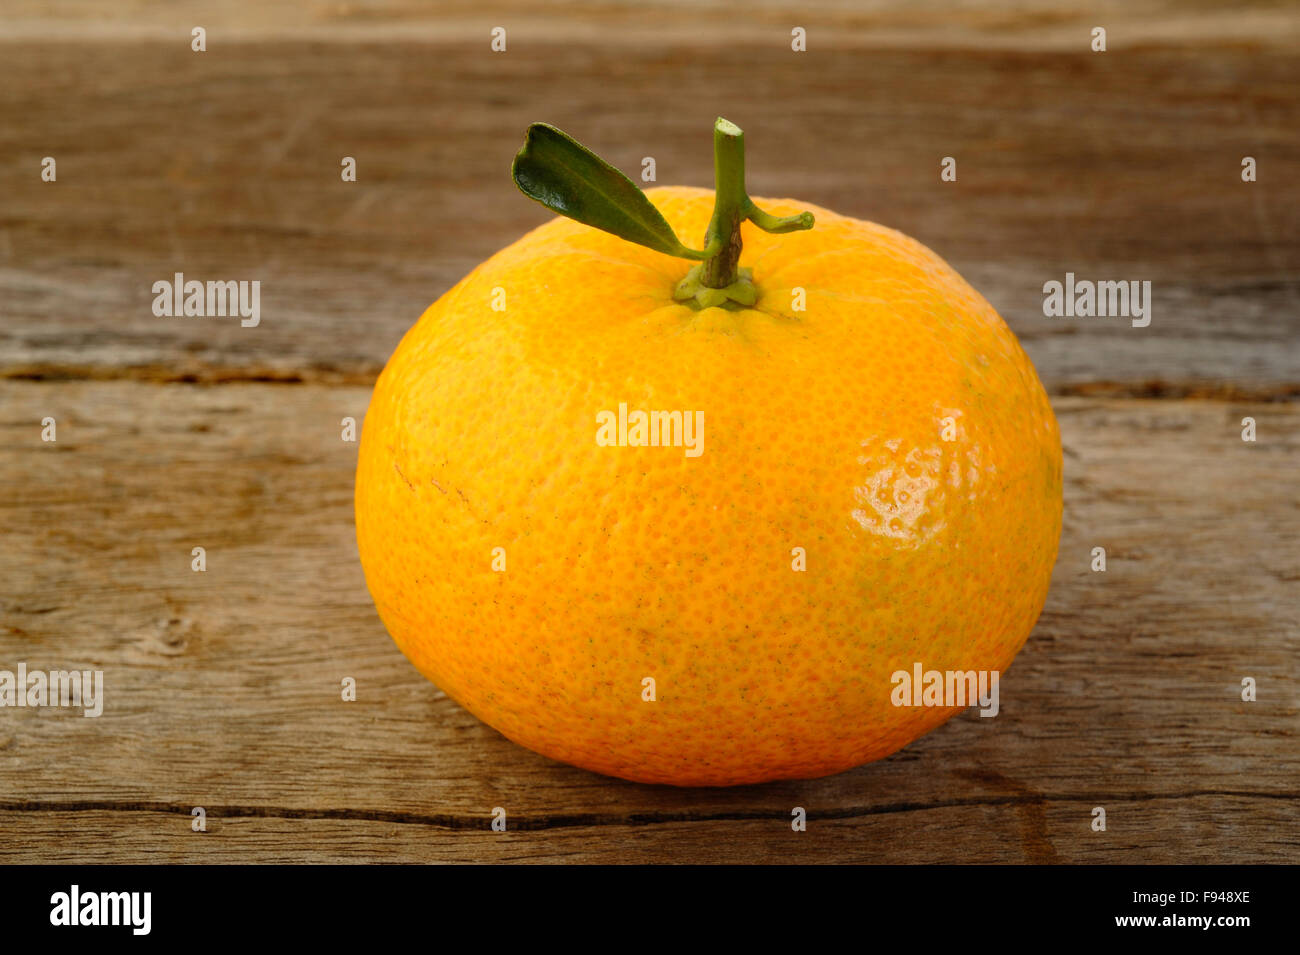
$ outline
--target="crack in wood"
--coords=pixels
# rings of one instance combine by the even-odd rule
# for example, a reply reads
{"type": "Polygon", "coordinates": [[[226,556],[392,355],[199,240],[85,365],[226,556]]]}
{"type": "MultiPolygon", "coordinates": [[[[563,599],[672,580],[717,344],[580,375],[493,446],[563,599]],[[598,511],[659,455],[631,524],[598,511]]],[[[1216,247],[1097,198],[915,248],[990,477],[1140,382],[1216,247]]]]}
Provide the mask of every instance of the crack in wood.
{"type": "Polygon", "coordinates": [[[42,363],[0,368],[0,380],[39,382],[98,381],[131,381],[156,384],[187,384],[214,385],[240,383],[296,385],[300,384],[369,387],[373,385],[382,368],[368,364],[351,369],[335,368],[280,369],[261,367],[198,365],[171,366],[167,365],[116,366],[42,363]]]}
{"type": "Polygon", "coordinates": [[[1178,381],[1154,379],[1146,381],[1130,382],[1099,380],[1061,383],[1048,389],[1050,395],[1068,397],[1138,399],[1192,400],[1271,403],[1292,401],[1300,398],[1300,383],[1267,383],[1251,386],[1235,382],[1211,381],[1178,381]]]}
{"type": "MultiPolygon", "coordinates": [[[[946,800],[932,803],[899,802],[873,807],[839,807],[808,811],[809,820],[839,820],[956,808],[1033,806],[1054,803],[1092,804],[1168,801],[1211,797],[1300,802],[1300,792],[1259,792],[1220,790],[1191,790],[1177,793],[1097,793],[1062,795],[1019,795],[946,800]]],[[[622,814],[576,813],[545,815],[509,815],[509,830],[516,831],[602,827],[638,827],[709,822],[788,821],[788,806],[769,809],[704,812],[645,811],[622,814]]],[[[291,820],[328,820],[361,821],[424,826],[458,830],[489,829],[491,819],[487,813],[477,815],[360,809],[322,809],[237,805],[205,805],[205,811],[209,819],[276,818],[291,820]]],[[[190,817],[193,805],[143,801],[19,801],[0,802],[0,812],[106,812],[174,814],[190,817]]]]}

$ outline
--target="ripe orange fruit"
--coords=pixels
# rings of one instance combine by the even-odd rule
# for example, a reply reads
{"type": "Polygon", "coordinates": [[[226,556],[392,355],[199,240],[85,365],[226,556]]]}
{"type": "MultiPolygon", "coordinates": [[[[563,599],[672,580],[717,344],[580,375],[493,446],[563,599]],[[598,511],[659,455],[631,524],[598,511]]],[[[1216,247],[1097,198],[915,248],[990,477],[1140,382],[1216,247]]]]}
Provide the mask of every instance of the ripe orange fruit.
{"type": "MultiPolygon", "coordinates": [[[[891,703],[895,670],[1005,670],[1033,627],[1045,601],[1062,519],[1062,456],[1054,413],[1030,362],[995,310],[933,252],[897,231],[814,208],[816,228],[797,236],[770,235],[745,225],[740,265],[751,268],[757,299],[752,308],[694,310],[672,297],[689,264],[564,218],[551,220],[484,262],[430,307],[399,345],[376,384],[360,444],[355,503],[359,554],[379,614],[399,647],[425,676],[503,735],[546,756],[630,780],[685,785],[722,785],[827,775],[889,754],[948,719],[959,707],[899,707],[891,703]],[[702,454],[676,446],[601,446],[596,433],[625,409],[703,414],[702,454]]],[[[679,236],[705,233],[715,194],[697,188],[657,188],[647,194],[679,236]]],[[[785,200],[757,200],[784,216],[810,207],[785,200]]]]}

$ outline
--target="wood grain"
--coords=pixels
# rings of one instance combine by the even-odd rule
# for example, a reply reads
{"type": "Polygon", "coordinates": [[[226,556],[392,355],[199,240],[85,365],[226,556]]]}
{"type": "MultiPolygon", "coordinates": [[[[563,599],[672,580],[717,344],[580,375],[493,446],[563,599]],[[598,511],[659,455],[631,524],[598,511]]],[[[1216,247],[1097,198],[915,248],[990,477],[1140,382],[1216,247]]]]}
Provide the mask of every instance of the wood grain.
{"type": "Polygon", "coordinates": [[[98,0],[8,0],[1,22],[10,38],[111,41],[188,37],[193,26],[202,25],[215,37],[235,41],[290,39],[346,43],[412,40],[470,43],[483,42],[492,26],[503,25],[523,43],[548,41],[607,46],[665,45],[709,48],[724,39],[740,44],[786,43],[795,24],[806,28],[813,48],[847,46],[1062,50],[1074,49],[1099,24],[1108,30],[1109,49],[1141,49],[1158,44],[1201,45],[1240,43],[1286,49],[1300,39],[1300,27],[1286,3],[1251,2],[1228,5],[1210,0],[1002,0],[997,4],[954,3],[949,0],[754,0],[739,4],[731,0],[555,0],[541,5],[533,0],[440,0],[436,5],[415,0],[292,0],[271,4],[255,0],[225,0],[219,6],[199,0],[118,0],[109,13],[98,0]]]}
{"type": "Polygon", "coordinates": [[[818,1],[803,8],[810,52],[788,54],[790,15],[780,3],[756,3],[740,26],[726,3],[694,3],[691,30],[674,2],[536,5],[418,4],[121,4],[107,20],[96,3],[14,0],[0,22],[0,665],[104,670],[107,700],[98,720],[55,709],[0,709],[0,860],[12,861],[1300,862],[1297,461],[1300,457],[1300,160],[1296,18],[1282,5],[1012,3],[1003,6],[818,1]],[[547,217],[509,184],[508,164],[530,120],[556,122],[632,173],[651,154],[661,183],[710,184],[709,123],[720,112],[748,129],[752,191],[788,195],[905,230],[941,253],[992,301],[1020,337],[1053,396],[1066,446],[1066,525],[1046,611],[1002,686],[1002,715],[991,721],[966,713],[887,760],[822,780],[713,791],[637,786],[557,764],[505,741],[423,680],[393,646],[372,608],[357,559],[351,509],[355,445],[340,440],[340,419],[363,417],[375,374],[422,309],[474,265],[547,217]],[[1043,317],[1042,284],[1065,275],[1153,282],[1152,326],[1043,317]],[[153,317],[151,284],[173,275],[262,281],[262,323],[153,317]],[[1088,29],[1102,16],[1112,50],[1087,52],[1088,29]],[[509,53],[491,54],[486,29],[508,23],[509,53]],[[189,52],[189,28],[207,21],[209,53],[189,52]],[[940,157],[958,158],[958,182],[939,182],[940,157]],[[341,157],[358,158],[359,182],[340,182],[341,157]],[[40,182],[40,158],[57,157],[58,183],[40,182]],[[1258,158],[1259,182],[1240,182],[1244,155],[1258,158]],[[1259,681],[1258,703],[1240,701],[1242,677],[1259,681]],[[192,807],[208,810],[208,833],[190,831],[192,807]],[[207,548],[208,571],[190,571],[191,547],[207,548]],[[488,831],[495,806],[508,810],[508,832],[488,831]],[[58,442],[39,440],[43,417],[58,419],[58,442]],[[1094,546],[1108,549],[1107,573],[1089,570],[1094,546]],[[808,810],[808,832],[790,831],[794,806],[808,810]],[[1257,419],[1259,441],[1240,440],[1244,416],[1257,419]],[[1090,830],[1093,807],[1107,808],[1107,832],[1090,830]],[[358,701],[340,700],[342,678],[357,679],[358,701]]]}

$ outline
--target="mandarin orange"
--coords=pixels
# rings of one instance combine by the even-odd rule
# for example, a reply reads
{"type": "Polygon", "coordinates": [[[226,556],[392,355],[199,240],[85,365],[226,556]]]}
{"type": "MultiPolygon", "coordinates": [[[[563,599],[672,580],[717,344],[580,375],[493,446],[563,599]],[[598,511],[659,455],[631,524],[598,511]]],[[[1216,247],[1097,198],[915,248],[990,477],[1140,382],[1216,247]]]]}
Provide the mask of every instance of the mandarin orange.
{"type": "MultiPolygon", "coordinates": [[[[447,694],[508,738],[557,760],[631,780],[682,785],[723,785],[822,776],[888,755],[944,722],[961,707],[895,706],[895,671],[1006,670],[1044,607],[1062,522],[1062,455],[1055,417],[1030,361],[996,311],[935,253],[897,231],[789,200],[754,200],[780,216],[812,209],[817,227],[798,236],[772,235],[745,224],[740,265],[752,270],[753,306],[692,308],[673,297],[690,264],[562,217],[548,222],[481,264],[430,307],[404,337],[376,384],[360,444],[355,501],[359,554],[379,614],[403,654],[447,694]],[[634,419],[636,411],[665,413],[658,447],[613,440],[601,424],[634,419]],[[676,437],[674,412],[703,425],[698,455],[676,437]]],[[[679,235],[704,234],[714,206],[712,191],[657,187],[646,194],[679,235]]]]}

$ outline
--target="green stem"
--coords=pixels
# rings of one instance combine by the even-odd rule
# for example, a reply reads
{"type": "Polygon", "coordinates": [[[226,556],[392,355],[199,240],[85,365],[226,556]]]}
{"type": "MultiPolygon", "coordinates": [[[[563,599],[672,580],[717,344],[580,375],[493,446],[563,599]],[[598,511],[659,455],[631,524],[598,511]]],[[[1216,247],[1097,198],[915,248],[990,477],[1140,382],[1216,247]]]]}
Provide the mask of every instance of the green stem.
{"type": "Polygon", "coordinates": [[[717,118],[714,129],[715,203],[712,217],[705,236],[705,249],[718,248],[717,252],[702,265],[700,282],[708,288],[723,289],[735,283],[739,277],[738,266],[742,245],[740,226],[753,206],[745,190],[744,133],[737,126],[722,118],[717,118]]]}
{"type": "Polygon", "coordinates": [[[758,294],[749,270],[739,268],[742,245],[741,224],[747,220],[769,233],[785,233],[812,228],[815,219],[807,211],[786,218],[773,216],[757,208],[746,192],[743,130],[720,116],[714,124],[715,205],[705,238],[705,261],[690,270],[674,291],[674,298],[698,309],[713,307],[736,309],[751,307],[757,302],[758,294]]]}

